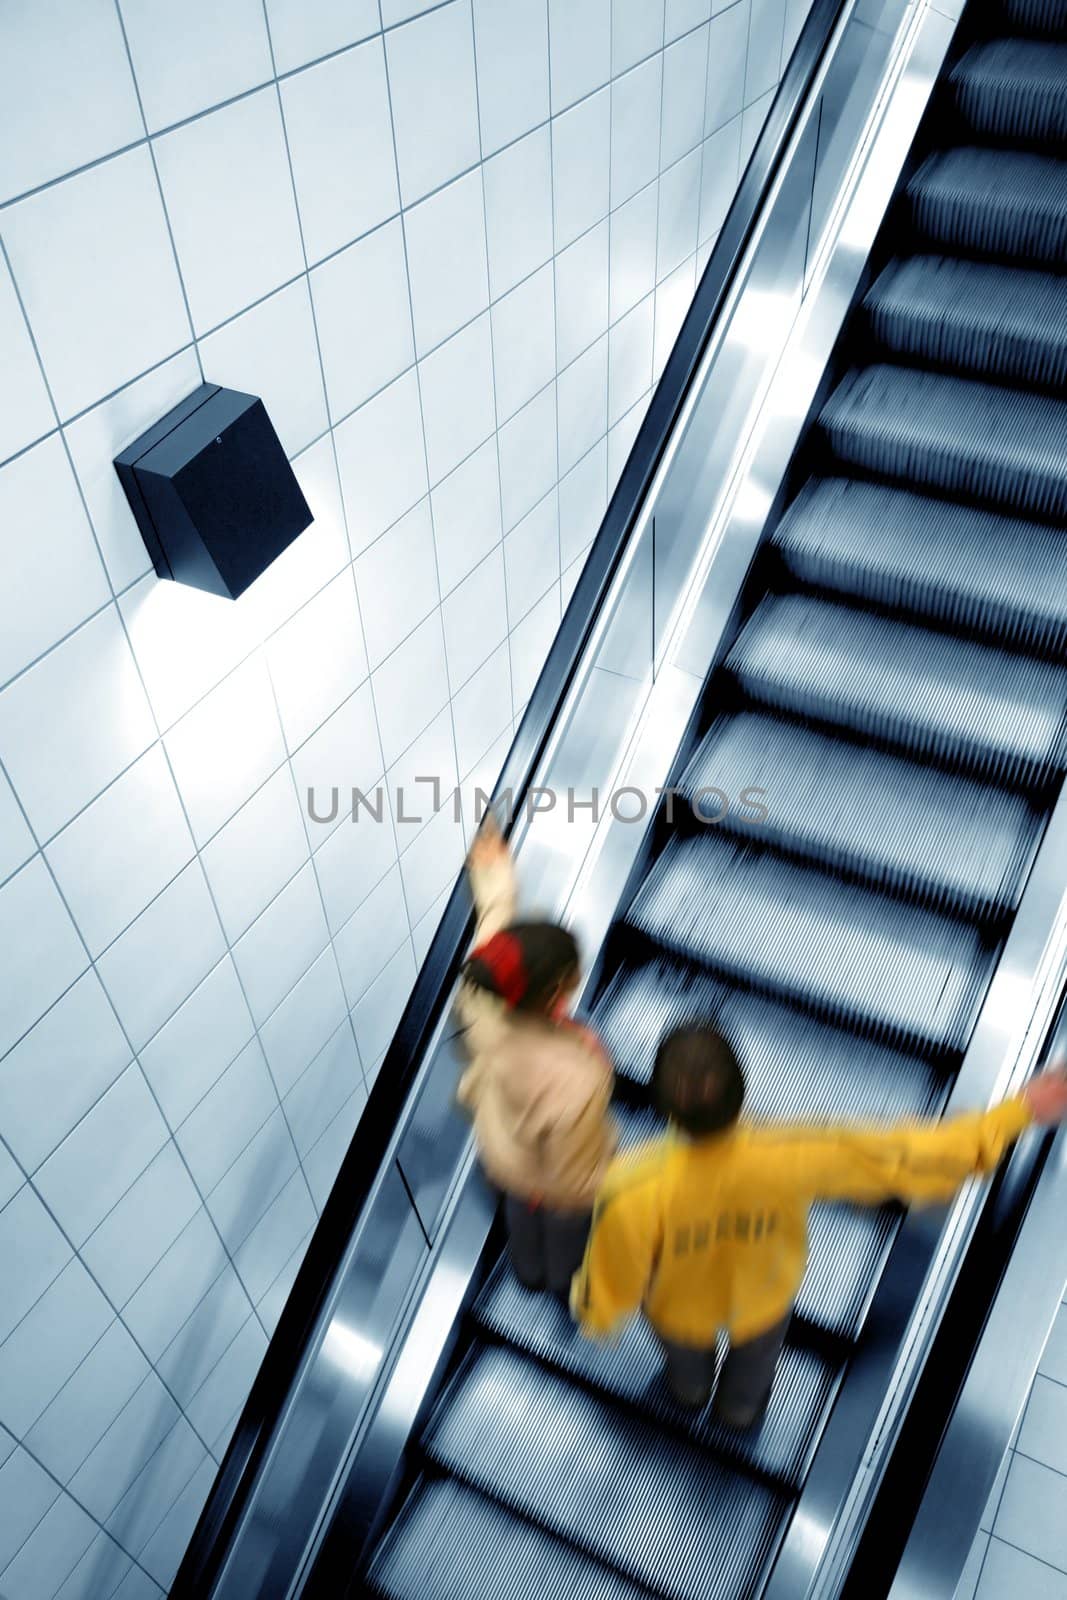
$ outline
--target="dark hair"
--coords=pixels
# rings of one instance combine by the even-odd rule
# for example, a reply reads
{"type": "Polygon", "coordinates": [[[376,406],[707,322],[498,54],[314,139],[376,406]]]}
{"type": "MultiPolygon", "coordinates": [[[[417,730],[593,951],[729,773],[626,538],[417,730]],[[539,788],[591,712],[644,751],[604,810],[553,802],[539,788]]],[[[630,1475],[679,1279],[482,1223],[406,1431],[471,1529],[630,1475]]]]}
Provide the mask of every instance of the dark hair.
{"type": "MultiPolygon", "coordinates": [[[[490,959],[482,959],[477,950],[465,964],[462,974],[470,983],[505,1000],[512,1009],[528,1014],[547,1013],[560,987],[576,980],[580,969],[579,947],[572,934],[558,924],[549,922],[512,923],[505,931],[518,955],[521,975],[518,987],[521,991],[513,998],[502,983],[490,959]]],[[[494,944],[492,940],[480,948],[490,954],[494,944]]]]}
{"type": "Polygon", "coordinates": [[[672,1120],[695,1138],[727,1129],[738,1119],[744,1102],[745,1086],[743,1071],[731,1046],[716,1029],[709,1025],[691,1024],[674,1030],[661,1041],[655,1060],[652,1077],[653,1100],[660,1113],[672,1120]]]}

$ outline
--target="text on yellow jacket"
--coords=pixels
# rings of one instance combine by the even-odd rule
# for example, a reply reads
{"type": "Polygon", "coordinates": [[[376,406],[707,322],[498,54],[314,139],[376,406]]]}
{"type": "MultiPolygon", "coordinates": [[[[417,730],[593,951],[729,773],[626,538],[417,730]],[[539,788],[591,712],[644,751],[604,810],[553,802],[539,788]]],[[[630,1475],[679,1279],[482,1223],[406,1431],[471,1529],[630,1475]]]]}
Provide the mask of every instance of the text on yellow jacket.
{"type": "Polygon", "coordinates": [[[1012,1098],[984,1114],[968,1114],[945,1120],[896,1124],[887,1128],[740,1123],[721,1133],[694,1141],[674,1131],[613,1161],[598,1197],[586,1257],[572,1285],[572,1310],[586,1333],[607,1336],[640,1308],[663,1338],[697,1347],[710,1347],[721,1328],[738,1344],[762,1334],[789,1313],[807,1265],[807,1213],[816,1201],[851,1201],[860,1203],[948,1201],[966,1178],[990,1172],[1032,1117],[1023,1098],[1012,1098]]]}

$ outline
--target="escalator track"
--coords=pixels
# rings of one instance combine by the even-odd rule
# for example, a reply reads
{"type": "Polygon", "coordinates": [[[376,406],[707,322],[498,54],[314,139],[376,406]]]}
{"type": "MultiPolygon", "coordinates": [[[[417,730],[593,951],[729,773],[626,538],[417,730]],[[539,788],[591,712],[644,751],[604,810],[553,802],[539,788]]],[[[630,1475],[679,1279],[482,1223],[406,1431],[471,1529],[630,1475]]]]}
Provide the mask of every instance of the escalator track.
{"type": "MultiPolygon", "coordinates": [[[[681,1018],[713,1015],[745,1061],[754,1115],[884,1119],[937,1112],[953,1083],[1067,766],[1067,400],[1067,9],[1062,0],[1009,0],[971,8],[873,258],[872,277],[837,346],[834,383],[796,457],[797,491],[765,538],[742,597],[740,627],[706,682],[700,736],[679,765],[682,791],[766,789],[767,816],[733,812],[712,828],[676,804],[673,826],[660,819],[650,863],[612,929],[591,1014],[619,1065],[619,1113],[627,1143],[657,1132],[646,1091],[658,1037],[681,1018]]],[[[651,1331],[636,1322],[615,1345],[584,1341],[557,1300],[522,1291],[500,1259],[490,1268],[465,1324],[463,1348],[412,1452],[406,1495],[363,1575],[367,1592],[397,1600],[638,1600],[746,1600],[759,1594],[794,1507],[900,1219],[899,1212],[826,1207],[812,1217],[811,1261],[766,1418],[753,1434],[733,1433],[670,1403],[651,1331]]]]}

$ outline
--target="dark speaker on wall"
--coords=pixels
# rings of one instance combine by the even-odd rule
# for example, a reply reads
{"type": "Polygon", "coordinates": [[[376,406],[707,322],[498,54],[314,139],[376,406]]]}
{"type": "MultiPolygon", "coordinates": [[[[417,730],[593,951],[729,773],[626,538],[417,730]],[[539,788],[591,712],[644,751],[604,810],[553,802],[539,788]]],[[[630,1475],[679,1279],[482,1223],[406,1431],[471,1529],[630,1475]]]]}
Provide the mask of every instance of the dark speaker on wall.
{"type": "Polygon", "coordinates": [[[158,575],[228,598],[238,598],[313,520],[311,512],[260,398],[205,383],[142,435],[115,459],[115,466],[158,575]]]}

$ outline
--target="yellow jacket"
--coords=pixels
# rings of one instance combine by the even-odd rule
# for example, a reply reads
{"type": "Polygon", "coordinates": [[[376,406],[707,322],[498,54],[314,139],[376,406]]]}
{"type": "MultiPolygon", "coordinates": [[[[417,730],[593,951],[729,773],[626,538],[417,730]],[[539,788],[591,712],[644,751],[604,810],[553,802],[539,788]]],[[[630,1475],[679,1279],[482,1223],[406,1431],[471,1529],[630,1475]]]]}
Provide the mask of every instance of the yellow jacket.
{"type": "MultiPolygon", "coordinates": [[[[480,1158],[488,1179],[505,1192],[564,1211],[589,1211],[617,1144],[617,1132],[609,1110],[614,1078],[608,1057],[589,1031],[568,1023],[514,1012],[476,986],[462,983],[456,1007],[465,1031],[463,1044],[468,1063],[459,1083],[457,1098],[472,1118],[480,1158]]],[[[476,942],[482,942],[514,920],[516,896],[514,870],[508,857],[502,855],[498,865],[472,869],[471,878],[477,916],[476,942]]]]}
{"type": "Polygon", "coordinates": [[[786,1316],[797,1294],[806,1264],[808,1211],[815,1201],[947,1201],[966,1178],[993,1170],[1008,1146],[1032,1120],[1024,1099],[1014,1097],[985,1114],[962,1115],[948,1120],[904,1123],[880,1130],[844,1126],[738,1125],[725,1133],[693,1141],[673,1132],[612,1162],[597,1201],[586,1257],[572,1287],[572,1310],[586,1333],[606,1336],[641,1307],[660,1335],[686,1345],[709,1347],[721,1327],[738,1343],[752,1339],[786,1316]]]}

